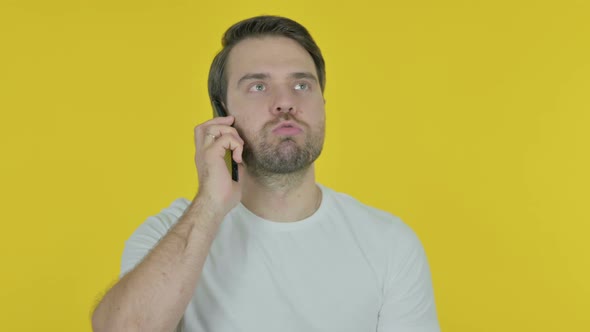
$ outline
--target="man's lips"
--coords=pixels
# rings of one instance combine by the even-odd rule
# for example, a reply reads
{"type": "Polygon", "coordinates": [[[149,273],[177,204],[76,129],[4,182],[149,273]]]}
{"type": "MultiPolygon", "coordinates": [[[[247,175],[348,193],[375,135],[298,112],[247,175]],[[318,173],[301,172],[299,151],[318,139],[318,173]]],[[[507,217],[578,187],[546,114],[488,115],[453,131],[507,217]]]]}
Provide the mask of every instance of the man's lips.
{"type": "Polygon", "coordinates": [[[271,131],[275,134],[278,135],[289,136],[296,135],[302,132],[303,131],[298,125],[293,122],[289,121],[284,122],[280,123],[271,131]]]}

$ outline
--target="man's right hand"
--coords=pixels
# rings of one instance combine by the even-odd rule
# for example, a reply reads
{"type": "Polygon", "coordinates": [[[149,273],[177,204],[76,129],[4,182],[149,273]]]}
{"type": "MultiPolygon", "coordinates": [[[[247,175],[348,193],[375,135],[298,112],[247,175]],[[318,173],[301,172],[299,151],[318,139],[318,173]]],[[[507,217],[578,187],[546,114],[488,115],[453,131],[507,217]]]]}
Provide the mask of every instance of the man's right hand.
{"type": "Polygon", "coordinates": [[[235,128],[231,126],[235,120],[233,116],[214,118],[195,127],[194,133],[196,150],[195,157],[195,162],[198,174],[199,188],[196,199],[203,199],[210,212],[222,218],[241,201],[241,187],[240,182],[233,182],[224,158],[227,150],[231,150],[233,159],[238,165],[238,170],[242,174],[242,155],[244,142],[235,128]]]}

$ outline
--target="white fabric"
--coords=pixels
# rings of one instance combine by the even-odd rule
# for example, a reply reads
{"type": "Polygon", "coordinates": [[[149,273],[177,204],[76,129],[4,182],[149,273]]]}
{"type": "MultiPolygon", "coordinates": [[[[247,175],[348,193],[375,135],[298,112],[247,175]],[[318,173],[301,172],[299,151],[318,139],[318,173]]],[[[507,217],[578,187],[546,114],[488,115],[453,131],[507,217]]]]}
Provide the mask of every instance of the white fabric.
{"type": "MultiPolygon", "coordinates": [[[[255,215],[240,204],[229,213],[222,222],[205,263],[203,273],[178,330],[200,332],[277,332],[327,331],[440,332],[436,313],[429,267],[422,245],[413,231],[398,218],[390,214],[365,205],[347,195],[320,185],[324,197],[319,208],[310,218],[295,222],[282,223],[265,220],[255,215]]],[[[137,229],[126,243],[122,260],[122,276],[134,267],[181,216],[190,202],[182,197],[159,214],[149,218],[137,229]]]]}

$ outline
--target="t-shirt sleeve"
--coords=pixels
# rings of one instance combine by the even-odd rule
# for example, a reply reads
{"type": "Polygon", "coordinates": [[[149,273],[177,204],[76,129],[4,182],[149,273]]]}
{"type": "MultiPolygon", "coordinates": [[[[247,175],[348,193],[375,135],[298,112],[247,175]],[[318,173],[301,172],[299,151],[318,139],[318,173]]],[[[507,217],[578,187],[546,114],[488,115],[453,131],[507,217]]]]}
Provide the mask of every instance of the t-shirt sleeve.
{"type": "Polygon", "coordinates": [[[394,244],[390,253],[384,293],[384,300],[380,311],[377,332],[440,332],[438,320],[435,306],[431,275],[425,252],[420,240],[411,229],[400,221],[392,242],[394,244]]]}
{"type": "Polygon", "coordinates": [[[185,199],[181,198],[176,200],[168,207],[163,210],[157,215],[148,217],[134,232],[125,243],[121,263],[121,272],[120,277],[122,277],[130,271],[143,260],[143,259],[177,221],[182,215],[190,203],[185,199]]]}

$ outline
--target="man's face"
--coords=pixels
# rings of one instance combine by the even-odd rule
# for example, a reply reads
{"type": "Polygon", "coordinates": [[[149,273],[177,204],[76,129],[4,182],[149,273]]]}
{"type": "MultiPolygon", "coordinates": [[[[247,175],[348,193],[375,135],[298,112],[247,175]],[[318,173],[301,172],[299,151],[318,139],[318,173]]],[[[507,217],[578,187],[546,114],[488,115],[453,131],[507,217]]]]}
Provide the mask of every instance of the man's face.
{"type": "Polygon", "coordinates": [[[241,41],[231,50],[227,64],[227,107],[229,114],[235,116],[235,126],[245,143],[243,157],[245,165],[250,174],[257,176],[292,173],[309,167],[319,156],[323,147],[325,128],[325,118],[324,101],[313,60],[306,50],[290,38],[274,37],[251,38],[241,41]]]}

